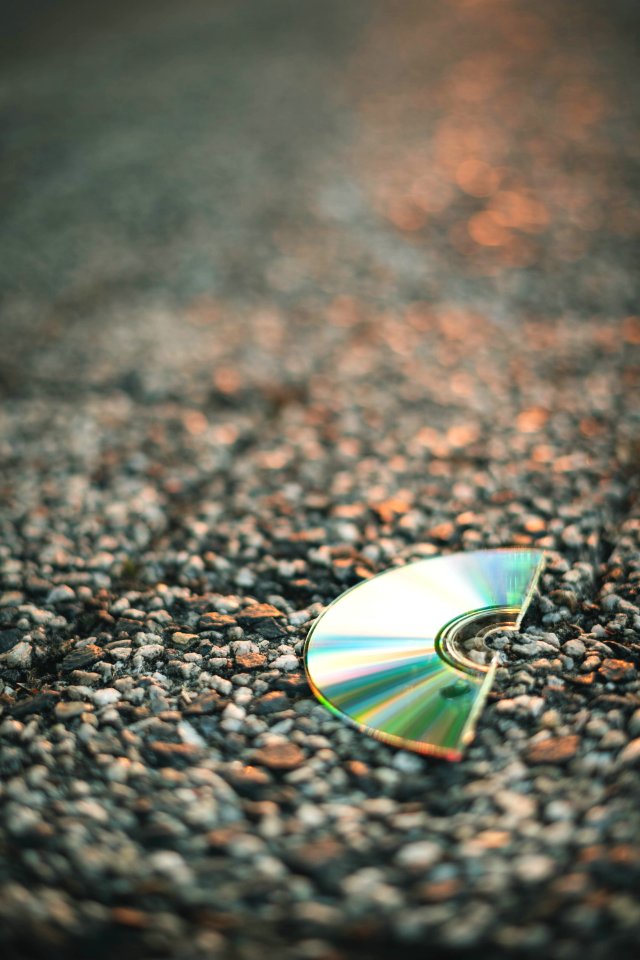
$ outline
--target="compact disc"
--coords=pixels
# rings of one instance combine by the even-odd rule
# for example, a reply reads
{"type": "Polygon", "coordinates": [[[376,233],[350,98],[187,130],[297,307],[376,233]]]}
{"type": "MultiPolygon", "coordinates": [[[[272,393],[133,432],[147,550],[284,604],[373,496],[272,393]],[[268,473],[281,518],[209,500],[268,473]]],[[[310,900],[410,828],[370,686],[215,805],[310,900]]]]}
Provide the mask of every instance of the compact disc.
{"type": "Polygon", "coordinates": [[[489,666],[475,661],[466,651],[469,638],[482,638],[496,629],[517,628],[529,603],[543,566],[543,552],[533,549],[508,548],[469,552],[421,560],[387,571],[357,585],[338,597],[314,623],[305,645],[305,666],[312,690],[327,708],[363,731],[397,747],[456,760],[473,736],[476,719],[491,687],[496,665],[495,656],[489,666]]]}

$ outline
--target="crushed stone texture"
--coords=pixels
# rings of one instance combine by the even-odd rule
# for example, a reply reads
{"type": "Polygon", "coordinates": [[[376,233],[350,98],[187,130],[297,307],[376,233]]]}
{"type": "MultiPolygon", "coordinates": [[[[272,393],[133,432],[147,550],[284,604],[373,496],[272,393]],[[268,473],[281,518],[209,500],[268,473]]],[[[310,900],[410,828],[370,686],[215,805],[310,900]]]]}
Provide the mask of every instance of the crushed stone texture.
{"type": "Polygon", "coordinates": [[[637,3],[413,0],[305,3],[282,1],[81,4],[16,4],[6,16],[0,72],[4,196],[0,243],[0,953],[9,960],[217,960],[359,960],[432,957],[604,960],[636,957],[640,935],[640,656],[638,466],[638,131],[637,3]],[[345,589],[389,567],[437,554],[511,544],[544,547],[549,561],[521,630],[493,638],[500,665],[474,741],[458,765],[395,750],[344,724],[315,701],[300,658],[306,633],[322,610],[345,589]]]}

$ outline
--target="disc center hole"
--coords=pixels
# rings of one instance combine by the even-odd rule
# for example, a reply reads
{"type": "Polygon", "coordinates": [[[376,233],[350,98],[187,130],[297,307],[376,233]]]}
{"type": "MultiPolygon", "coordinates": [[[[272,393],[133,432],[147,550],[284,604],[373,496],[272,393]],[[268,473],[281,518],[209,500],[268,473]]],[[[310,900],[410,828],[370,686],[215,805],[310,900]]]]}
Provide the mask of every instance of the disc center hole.
{"type": "Polygon", "coordinates": [[[496,655],[506,644],[506,637],[508,629],[513,629],[512,626],[499,626],[485,632],[474,633],[471,629],[456,639],[455,650],[465,658],[470,660],[478,666],[487,667],[491,664],[496,655]]]}
{"type": "Polygon", "coordinates": [[[495,658],[502,659],[501,652],[508,644],[508,634],[515,629],[518,610],[513,608],[497,608],[490,611],[482,611],[466,615],[450,624],[441,633],[438,644],[445,658],[453,665],[467,672],[487,672],[495,658]]]}

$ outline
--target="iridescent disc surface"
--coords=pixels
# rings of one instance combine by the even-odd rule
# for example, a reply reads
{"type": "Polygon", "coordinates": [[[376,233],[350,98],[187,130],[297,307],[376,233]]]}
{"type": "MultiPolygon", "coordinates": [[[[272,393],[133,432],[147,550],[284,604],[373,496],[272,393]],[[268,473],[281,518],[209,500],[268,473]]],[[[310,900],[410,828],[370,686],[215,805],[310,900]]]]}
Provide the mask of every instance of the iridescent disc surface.
{"type": "Polygon", "coordinates": [[[443,654],[439,641],[449,624],[466,614],[483,615],[509,608],[509,622],[515,626],[524,614],[543,565],[542,551],[511,548],[464,553],[422,560],[385,572],[350,589],[331,604],[311,628],[305,648],[305,663],[309,682],[320,701],[332,711],[377,738],[405,749],[457,759],[473,734],[475,720],[491,685],[494,671],[454,666],[443,654]]]}

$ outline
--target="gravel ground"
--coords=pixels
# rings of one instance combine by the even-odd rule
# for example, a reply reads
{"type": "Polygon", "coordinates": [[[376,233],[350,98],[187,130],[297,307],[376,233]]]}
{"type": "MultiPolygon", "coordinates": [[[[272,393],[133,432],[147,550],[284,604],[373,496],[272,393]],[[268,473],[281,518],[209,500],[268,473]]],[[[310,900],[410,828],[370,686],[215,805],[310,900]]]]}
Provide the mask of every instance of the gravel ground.
{"type": "Polygon", "coordinates": [[[411,957],[635,958],[640,931],[640,658],[637,371],[638,97],[634,3],[491,2],[186,2],[179,4],[112,3],[93,20],[80,4],[14,10],[15,42],[5,46],[0,92],[4,137],[2,251],[0,642],[0,939],[7,958],[261,958],[270,947],[284,960],[411,957]],[[385,747],[345,726],[314,702],[299,659],[310,622],[343,589],[390,566],[438,553],[509,543],[547,548],[548,567],[522,630],[504,641],[507,659],[464,761],[453,765],[385,747]]]}

